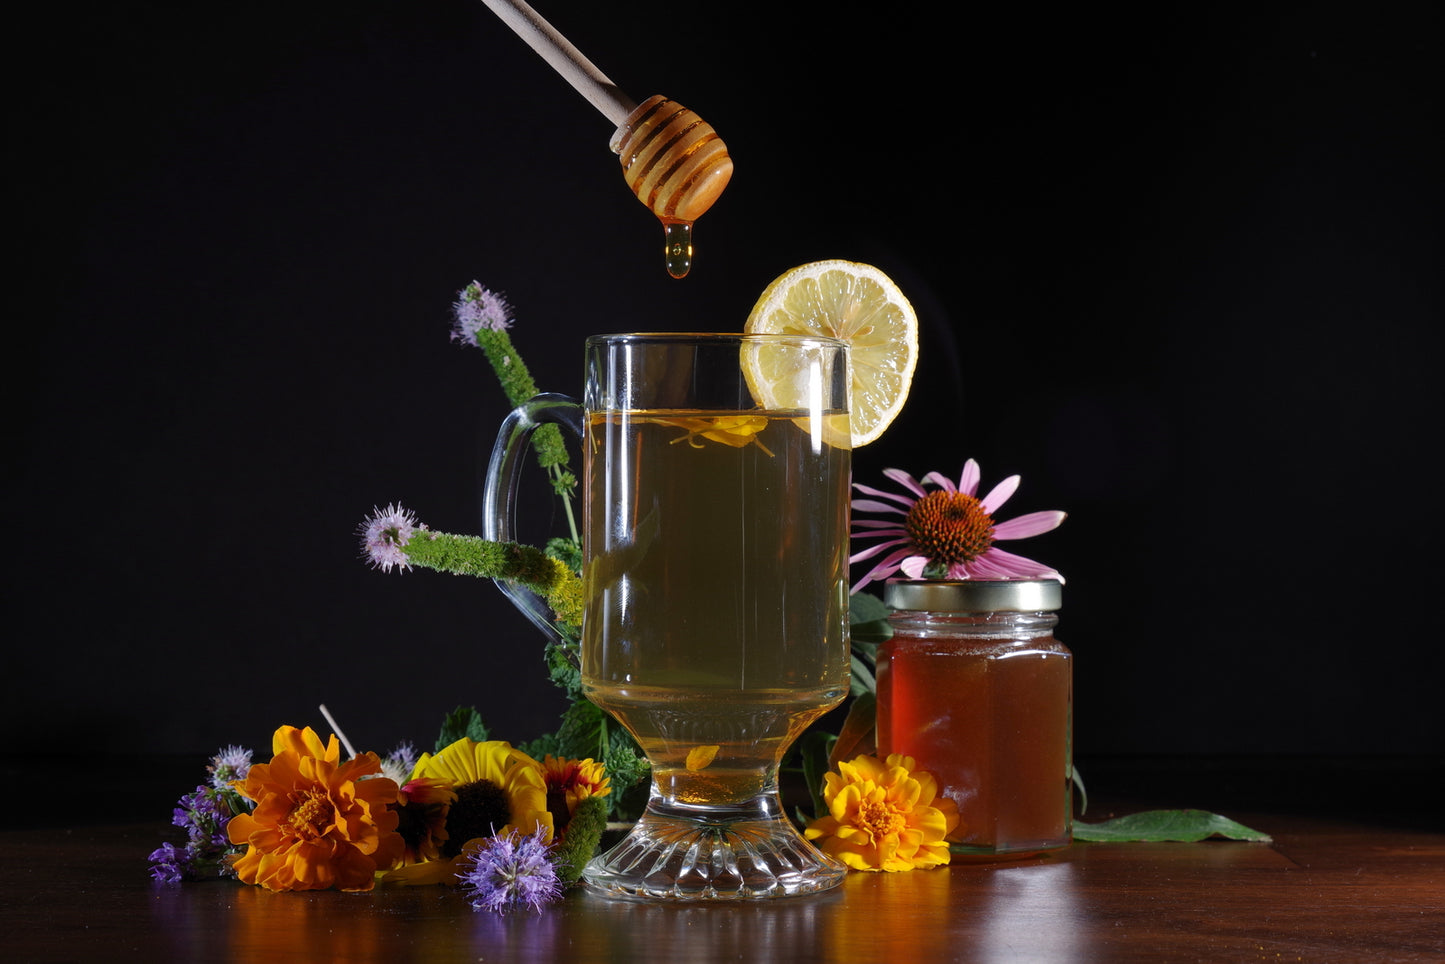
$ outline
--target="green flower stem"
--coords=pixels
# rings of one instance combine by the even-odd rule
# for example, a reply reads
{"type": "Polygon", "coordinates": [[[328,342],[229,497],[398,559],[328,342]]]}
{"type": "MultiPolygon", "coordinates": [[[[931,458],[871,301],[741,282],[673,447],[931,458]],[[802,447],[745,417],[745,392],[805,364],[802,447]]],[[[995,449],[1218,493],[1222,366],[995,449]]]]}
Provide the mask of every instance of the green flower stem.
{"type": "Polygon", "coordinates": [[[516,581],[542,596],[552,610],[559,623],[580,627],[582,612],[582,581],[560,561],[531,546],[485,540],[474,536],[455,535],[422,529],[416,532],[403,548],[410,564],[443,572],[516,581]]]}
{"type": "Polygon", "coordinates": [[[603,833],[607,827],[607,817],[610,801],[603,797],[588,797],[578,804],[576,812],[572,814],[558,845],[555,857],[556,868],[560,879],[570,885],[580,879],[581,874],[587,863],[596,852],[603,833]]]}
{"type": "MultiPolygon", "coordinates": [[[[516,408],[539,393],[537,386],[506,330],[483,328],[476,331],[475,340],[488,359],[510,403],[516,408]]],[[[577,479],[567,468],[569,459],[562,434],[555,424],[538,426],[531,439],[539,463],[551,478],[552,487],[562,499],[573,541],[581,544],[571,502],[577,479]]]]}

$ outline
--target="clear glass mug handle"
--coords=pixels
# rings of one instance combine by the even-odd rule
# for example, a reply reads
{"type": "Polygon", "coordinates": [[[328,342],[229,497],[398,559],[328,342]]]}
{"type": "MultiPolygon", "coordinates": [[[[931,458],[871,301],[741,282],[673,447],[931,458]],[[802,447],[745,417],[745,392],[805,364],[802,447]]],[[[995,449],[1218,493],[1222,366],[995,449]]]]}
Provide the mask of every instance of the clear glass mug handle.
{"type": "MultiPolygon", "coordinates": [[[[583,408],[574,399],[560,394],[538,394],[515,409],[503,420],[489,460],[482,492],[482,535],[486,540],[500,542],[515,542],[515,512],[521,465],[530,448],[529,441],[534,431],[545,424],[558,424],[580,443],[583,432],[583,408]]],[[[556,642],[567,642],[555,628],[551,609],[543,599],[523,586],[509,580],[495,580],[496,585],[530,621],[556,642]]]]}

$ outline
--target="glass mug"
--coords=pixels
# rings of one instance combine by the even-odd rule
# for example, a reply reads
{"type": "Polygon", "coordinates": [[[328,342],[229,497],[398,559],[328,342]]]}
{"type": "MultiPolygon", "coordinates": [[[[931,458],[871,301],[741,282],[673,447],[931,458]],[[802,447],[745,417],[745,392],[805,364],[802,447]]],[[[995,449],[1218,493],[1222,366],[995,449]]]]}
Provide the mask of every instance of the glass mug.
{"type": "MultiPolygon", "coordinates": [[[[841,883],[846,868],[805,841],[788,820],[778,795],[778,766],[785,751],[810,723],[844,698],[849,682],[848,551],[850,456],[847,433],[847,347],[838,340],[807,336],[716,334],[617,334],[587,339],[583,403],[555,395],[539,395],[510,414],[496,443],[486,482],[483,532],[489,540],[512,541],[517,473],[531,433],[539,424],[557,423],[579,439],[583,453],[584,612],[580,650],[584,693],[629,729],[653,766],[646,810],[627,838],[589,863],[582,878],[589,890],[613,897],[718,900],[789,896],[822,891],[841,883]],[[772,394],[798,400],[763,408],[749,384],[767,378],[772,394]]],[[[544,603],[514,583],[500,585],[543,631],[556,634],[544,603]]]]}

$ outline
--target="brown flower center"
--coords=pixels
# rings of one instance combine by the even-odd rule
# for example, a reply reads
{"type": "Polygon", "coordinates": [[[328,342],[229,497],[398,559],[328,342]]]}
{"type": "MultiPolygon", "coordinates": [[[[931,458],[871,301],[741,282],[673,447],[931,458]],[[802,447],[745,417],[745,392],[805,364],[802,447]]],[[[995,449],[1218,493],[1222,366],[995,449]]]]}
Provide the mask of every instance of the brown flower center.
{"type": "Polygon", "coordinates": [[[858,814],[858,823],[871,834],[875,841],[891,834],[896,834],[905,828],[906,822],[897,809],[885,802],[867,802],[860,806],[858,814]]]}
{"type": "Polygon", "coordinates": [[[446,827],[448,838],[443,846],[443,855],[449,858],[459,855],[464,845],[472,839],[492,836],[511,822],[510,807],[506,791],[493,781],[483,779],[454,788],[457,796],[448,813],[446,827]]]}
{"type": "Polygon", "coordinates": [[[904,529],[919,553],[937,564],[951,565],[979,558],[994,542],[994,521],[978,499],[964,493],[936,489],[917,500],[905,516],[904,529]]]}
{"type": "Polygon", "coordinates": [[[310,791],[293,807],[284,823],[296,836],[309,839],[324,836],[334,822],[334,808],[328,797],[323,793],[316,791],[310,791]]]}

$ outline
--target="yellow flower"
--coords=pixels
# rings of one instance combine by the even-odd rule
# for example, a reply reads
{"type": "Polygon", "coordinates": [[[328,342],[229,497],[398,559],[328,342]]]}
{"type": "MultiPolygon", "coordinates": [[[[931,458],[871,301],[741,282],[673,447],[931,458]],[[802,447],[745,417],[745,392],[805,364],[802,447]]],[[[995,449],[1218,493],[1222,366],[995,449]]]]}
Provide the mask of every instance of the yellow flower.
{"type": "Polygon", "coordinates": [[[809,840],[821,840],[821,849],[856,870],[901,871],[947,864],[950,858],[946,836],[957,827],[960,818],[954,801],[940,795],[936,779],[929,772],[918,770],[912,757],[893,754],[884,762],[863,754],[850,762],[839,762],[838,772],[825,774],[824,798],[830,814],[811,822],[804,833],[809,840]]]}
{"type": "MultiPolygon", "coordinates": [[[[610,778],[606,776],[604,765],[589,758],[581,760],[560,759],[547,754],[542,762],[549,798],[554,798],[559,794],[565,797],[566,815],[569,819],[582,801],[594,796],[599,797],[610,794],[610,778]]],[[[559,809],[553,806],[553,814],[557,813],[559,809]]]]}
{"type": "Polygon", "coordinates": [[[552,840],[554,821],[547,808],[547,786],[542,764],[503,741],[478,742],[464,737],[434,754],[423,754],[414,767],[408,787],[424,779],[432,789],[447,788],[456,795],[446,811],[445,839],[439,841],[440,857],[395,869],[383,876],[382,882],[406,884],[457,883],[456,873],[468,857],[482,848],[486,840],[515,830],[526,836],[542,827],[546,841],[552,840]]]}
{"type": "Polygon", "coordinates": [[[661,423],[684,429],[688,434],[671,439],[672,444],[684,441],[694,448],[703,448],[702,443],[698,439],[706,439],[739,448],[755,443],[766,455],[773,455],[758,438],[758,434],[768,426],[768,418],[761,416],[740,415],[709,418],[682,418],[658,419],[661,423]]]}
{"type": "Polygon", "coordinates": [[[245,779],[231,783],[235,790],[257,803],[252,813],[237,814],[227,825],[231,843],[248,845],[246,851],[232,863],[240,880],[276,891],[337,888],[344,891],[372,890],[376,871],[390,868],[402,855],[404,841],[396,831],[399,817],[392,808],[398,793],[396,782],[381,776],[381,762],[375,753],[361,754],[342,764],[337,736],[333,735],[324,747],[314,730],[283,726],[274,733],[272,762],[252,765],[245,779]]]}
{"type": "Polygon", "coordinates": [[[686,757],[685,766],[688,771],[695,772],[705,769],[714,761],[720,749],[720,745],[700,745],[690,750],[686,757]]]}

